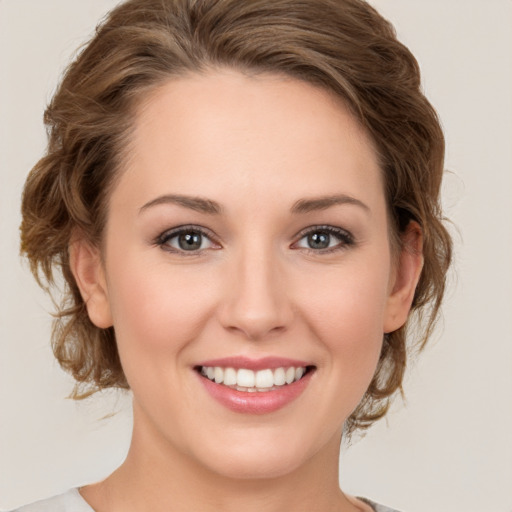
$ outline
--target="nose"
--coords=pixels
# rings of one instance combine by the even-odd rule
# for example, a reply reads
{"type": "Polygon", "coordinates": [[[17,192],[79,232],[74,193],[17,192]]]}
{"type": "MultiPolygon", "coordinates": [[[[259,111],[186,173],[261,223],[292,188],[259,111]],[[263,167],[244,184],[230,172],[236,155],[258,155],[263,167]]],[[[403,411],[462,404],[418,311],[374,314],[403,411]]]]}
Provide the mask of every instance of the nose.
{"type": "Polygon", "coordinates": [[[251,340],[261,340],[275,333],[285,331],[289,326],[293,317],[293,310],[279,259],[269,250],[261,250],[255,251],[247,250],[236,258],[235,262],[230,265],[229,276],[226,281],[219,313],[220,321],[224,328],[232,332],[238,333],[251,340]]]}

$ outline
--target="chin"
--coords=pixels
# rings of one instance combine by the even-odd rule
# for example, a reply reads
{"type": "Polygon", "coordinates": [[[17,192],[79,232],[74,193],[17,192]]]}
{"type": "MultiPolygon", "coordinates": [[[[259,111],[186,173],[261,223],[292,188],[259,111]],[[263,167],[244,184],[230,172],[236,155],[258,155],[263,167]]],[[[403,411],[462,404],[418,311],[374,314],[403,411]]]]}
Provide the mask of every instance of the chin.
{"type": "Polygon", "coordinates": [[[283,477],[296,471],[304,461],[299,453],[294,449],[295,453],[285,453],[281,451],[272,455],[254,453],[251,449],[246,452],[229,455],[222,461],[216,460],[210,465],[210,469],[217,474],[223,477],[231,479],[252,480],[270,479],[283,477]]]}
{"type": "MultiPolygon", "coordinates": [[[[217,443],[213,446],[196,447],[195,452],[198,461],[214,473],[223,477],[232,479],[249,480],[280,478],[298,471],[306,462],[317,456],[322,457],[321,453],[331,446],[330,442],[320,436],[316,437],[309,436],[296,425],[292,431],[285,429],[277,433],[274,428],[257,432],[249,430],[236,433],[232,432],[223,439],[216,437],[217,443]]],[[[335,435],[332,442],[339,448],[339,436],[335,435]]]]}

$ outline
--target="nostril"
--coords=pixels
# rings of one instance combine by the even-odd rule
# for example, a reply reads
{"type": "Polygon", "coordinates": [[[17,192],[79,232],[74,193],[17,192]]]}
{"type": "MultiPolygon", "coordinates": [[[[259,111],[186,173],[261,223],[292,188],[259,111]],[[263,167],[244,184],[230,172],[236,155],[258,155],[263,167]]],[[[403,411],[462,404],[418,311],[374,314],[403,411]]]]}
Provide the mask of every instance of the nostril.
{"type": "Polygon", "coordinates": [[[247,269],[244,274],[239,276],[232,275],[232,288],[228,282],[225,300],[219,305],[218,318],[225,329],[234,334],[243,334],[245,338],[254,341],[263,339],[270,335],[275,335],[284,332],[292,323],[294,315],[289,299],[285,293],[286,287],[279,285],[280,279],[267,275],[262,275],[261,269],[250,273],[247,269]]]}
{"type": "Polygon", "coordinates": [[[247,339],[251,341],[258,341],[276,335],[283,333],[286,329],[285,325],[270,326],[263,322],[250,322],[239,323],[239,325],[229,325],[225,328],[234,334],[238,333],[242,335],[247,339]]]}

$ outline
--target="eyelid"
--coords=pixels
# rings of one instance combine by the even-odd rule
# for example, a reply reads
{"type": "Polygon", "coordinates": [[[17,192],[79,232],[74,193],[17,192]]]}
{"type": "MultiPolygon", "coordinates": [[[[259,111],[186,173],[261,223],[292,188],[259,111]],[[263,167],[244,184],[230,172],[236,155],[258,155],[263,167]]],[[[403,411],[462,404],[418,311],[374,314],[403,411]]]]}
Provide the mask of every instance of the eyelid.
{"type": "Polygon", "coordinates": [[[185,224],[168,229],[160,234],[154,239],[153,243],[168,252],[185,256],[196,256],[202,253],[207,249],[200,249],[192,251],[187,251],[175,248],[167,244],[169,240],[184,233],[196,232],[207,238],[215,247],[207,248],[210,249],[215,249],[220,248],[220,244],[213,232],[208,229],[198,225],[190,224],[185,224]]]}
{"type": "Polygon", "coordinates": [[[292,248],[295,248],[303,250],[316,254],[323,254],[343,250],[351,246],[355,245],[355,239],[351,232],[343,228],[330,225],[314,225],[303,229],[295,237],[297,241],[292,244],[292,248]],[[340,243],[334,246],[323,249],[317,249],[302,247],[297,247],[298,242],[310,234],[316,232],[325,232],[336,237],[340,240],[340,243]]]}
{"type": "MultiPolygon", "coordinates": [[[[185,224],[168,229],[159,234],[153,241],[154,244],[169,252],[185,256],[197,256],[209,249],[218,249],[222,247],[216,236],[211,230],[199,225],[189,224],[185,224]],[[211,247],[204,249],[200,249],[189,251],[184,250],[173,247],[167,244],[169,240],[181,234],[192,232],[196,232],[207,238],[215,247],[211,247]]],[[[324,254],[343,250],[355,244],[354,236],[346,229],[330,225],[314,225],[303,229],[294,237],[296,240],[291,246],[292,249],[299,249],[316,254],[324,254]],[[305,237],[314,232],[325,232],[337,238],[340,242],[334,246],[322,249],[316,249],[304,247],[298,247],[297,244],[305,237]]]]}

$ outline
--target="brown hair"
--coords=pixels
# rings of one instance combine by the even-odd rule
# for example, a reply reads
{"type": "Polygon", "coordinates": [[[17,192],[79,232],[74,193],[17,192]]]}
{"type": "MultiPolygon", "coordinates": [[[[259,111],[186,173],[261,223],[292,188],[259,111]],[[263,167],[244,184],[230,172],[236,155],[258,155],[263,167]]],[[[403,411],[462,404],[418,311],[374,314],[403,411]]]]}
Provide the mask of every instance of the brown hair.
{"type": "Polygon", "coordinates": [[[433,328],[444,292],[446,274],[451,258],[451,239],[443,225],[439,199],[444,157],[444,138],[435,111],[421,92],[419,66],[410,51],[397,40],[393,27],[363,0],[130,0],[115,8],[98,28],[94,37],[68,69],[44,116],[50,142],[46,154],[33,168],[27,180],[22,201],[21,251],[28,256],[32,271],[42,286],[54,284],[54,269],[61,270],[67,287],[56,317],[53,336],[54,353],[63,368],[71,373],[78,382],[72,397],[81,398],[106,387],[129,388],[118,357],[114,328],[100,329],[92,324],[70,269],[68,249],[73,233],[78,229],[97,245],[101,242],[109,193],[122,163],[137,103],[146,93],[172,77],[219,66],[246,71],[285,74],[327,89],[341,97],[374,140],[380,156],[394,239],[412,219],[418,222],[423,232],[424,265],[412,307],[422,321],[413,341],[406,342],[407,325],[385,336],[377,371],[360,405],[349,418],[345,429],[365,428],[385,414],[391,396],[401,388],[408,352],[413,345],[422,348],[433,328]]]}

